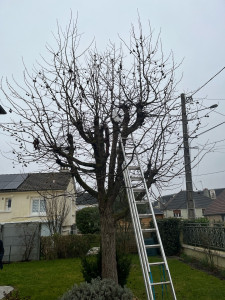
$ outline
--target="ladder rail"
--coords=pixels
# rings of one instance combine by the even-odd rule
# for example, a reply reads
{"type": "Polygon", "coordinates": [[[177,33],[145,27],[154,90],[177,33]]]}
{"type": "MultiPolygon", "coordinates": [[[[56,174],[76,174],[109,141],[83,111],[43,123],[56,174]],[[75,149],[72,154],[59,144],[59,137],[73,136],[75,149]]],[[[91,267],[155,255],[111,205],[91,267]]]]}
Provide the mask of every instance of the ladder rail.
{"type": "MultiPolygon", "coordinates": [[[[120,138],[119,138],[124,158],[123,170],[123,174],[126,188],[128,196],[129,203],[135,235],[139,255],[146,289],[148,300],[155,299],[153,288],[155,285],[159,285],[164,283],[155,283],[151,282],[151,270],[150,265],[155,265],[149,263],[146,248],[147,248],[144,242],[143,232],[142,231],[139,214],[137,208],[134,192],[136,191],[135,187],[132,189],[132,180],[137,180],[132,178],[128,170],[128,165],[126,157],[125,148],[123,143],[123,139],[120,134],[120,138]]],[[[131,135],[131,139],[134,149],[132,157],[136,157],[139,167],[135,167],[129,168],[133,170],[138,170],[141,174],[140,178],[144,187],[139,191],[145,191],[147,198],[147,202],[149,206],[159,245],[157,245],[160,249],[163,261],[163,263],[165,266],[169,280],[167,283],[170,283],[171,288],[174,300],[176,300],[176,296],[172,280],[164,250],[157,223],[152,204],[149,194],[146,182],[136,147],[135,146],[135,142],[132,133],[131,135]]]]}
{"type": "MultiPolygon", "coordinates": [[[[168,275],[169,279],[171,283],[172,295],[173,293],[174,300],[176,300],[176,296],[173,284],[172,279],[168,265],[165,253],[162,242],[161,237],[159,233],[158,225],[156,219],[153,209],[152,203],[149,196],[148,189],[145,178],[144,179],[144,174],[139,158],[136,147],[134,147],[134,151],[140,168],[140,172],[142,177],[144,186],[146,190],[146,193],[149,204],[152,214],[152,218],[154,225],[156,229],[156,233],[158,241],[160,245],[160,249],[163,259],[164,263],[165,261],[165,265],[168,275]]],[[[133,134],[131,132],[131,137],[133,145],[135,145],[133,134]]]]}
{"type": "Polygon", "coordinates": [[[142,241],[143,238],[139,230],[140,226],[137,226],[138,221],[135,209],[134,200],[134,196],[132,192],[132,189],[128,188],[127,189],[128,184],[127,180],[128,180],[127,174],[125,174],[124,178],[127,191],[128,194],[131,200],[128,201],[132,218],[133,225],[135,233],[135,237],[139,255],[143,274],[144,279],[145,283],[146,293],[147,291],[148,300],[153,299],[152,297],[153,297],[151,286],[149,284],[149,266],[146,262],[147,259],[144,247],[144,241],[142,241]]]}
{"type": "MultiPolygon", "coordinates": [[[[150,283],[149,285],[149,278],[150,266],[149,268],[147,253],[146,253],[144,241],[142,233],[140,229],[140,221],[138,217],[138,213],[137,208],[135,204],[135,198],[134,193],[131,187],[131,182],[129,173],[126,167],[126,155],[125,158],[125,165],[123,165],[123,171],[126,189],[129,196],[128,199],[130,200],[128,201],[132,217],[133,226],[134,228],[136,241],[140,259],[146,289],[147,295],[149,300],[154,298],[153,297],[152,290],[150,283]]],[[[122,150],[125,155],[124,149],[122,144],[122,150]]]]}

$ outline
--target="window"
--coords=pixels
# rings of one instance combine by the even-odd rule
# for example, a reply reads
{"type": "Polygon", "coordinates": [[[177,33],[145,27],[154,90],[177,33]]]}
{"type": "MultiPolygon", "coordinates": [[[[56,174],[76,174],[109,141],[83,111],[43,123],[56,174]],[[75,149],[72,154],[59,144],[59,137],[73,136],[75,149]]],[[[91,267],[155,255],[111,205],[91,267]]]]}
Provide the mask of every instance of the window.
{"type": "Polygon", "coordinates": [[[46,212],[46,203],[45,199],[34,198],[33,200],[32,198],[32,210],[31,208],[32,215],[44,215],[46,212]]]}
{"type": "Polygon", "coordinates": [[[173,210],[174,217],[178,218],[181,217],[181,210],[173,210]]]}
{"type": "Polygon", "coordinates": [[[11,208],[12,202],[11,198],[7,198],[5,201],[5,211],[11,211],[11,208]]]}

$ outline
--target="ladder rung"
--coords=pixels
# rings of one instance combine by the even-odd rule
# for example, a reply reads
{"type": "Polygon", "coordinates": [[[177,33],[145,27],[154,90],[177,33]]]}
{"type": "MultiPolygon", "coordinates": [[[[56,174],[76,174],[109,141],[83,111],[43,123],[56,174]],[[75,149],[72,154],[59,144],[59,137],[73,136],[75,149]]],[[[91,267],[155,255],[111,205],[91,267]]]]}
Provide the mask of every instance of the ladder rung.
{"type": "Polygon", "coordinates": [[[154,263],[149,263],[150,267],[151,266],[157,265],[155,266],[159,265],[162,265],[166,263],[164,262],[152,262],[154,263]]]}
{"type": "Polygon", "coordinates": [[[152,244],[150,245],[145,245],[146,248],[160,248],[160,244],[152,244]]]}
{"type": "Polygon", "coordinates": [[[143,192],[146,192],[146,189],[144,188],[133,188],[133,191],[136,192],[141,192],[139,193],[143,192]]]}
{"type": "Polygon", "coordinates": [[[154,228],[150,228],[146,229],[142,229],[143,232],[156,232],[156,229],[154,228]]]}
{"type": "Polygon", "coordinates": [[[128,166],[128,169],[131,170],[140,170],[140,167],[138,166],[128,166]]]}
{"type": "Polygon", "coordinates": [[[162,285],[166,284],[170,284],[172,282],[168,281],[164,281],[166,282],[162,282],[150,283],[151,286],[162,285]]]}
{"type": "Polygon", "coordinates": [[[136,204],[148,204],[150,202],[148,200],[145,200],[141,201],[135,201],[136,204]]]}
{"type": "Polygon", "coordinates": [[[137,181],[141,180],[142,182],[143,178],[139,176],[138,177],[132,176],[129,178],[133,181],[137,181]]]}
{"type": "Polygon", "coordinates": [[[139,214],[139,218],[147,218],[152,216],[152,214],[139,214]]]}

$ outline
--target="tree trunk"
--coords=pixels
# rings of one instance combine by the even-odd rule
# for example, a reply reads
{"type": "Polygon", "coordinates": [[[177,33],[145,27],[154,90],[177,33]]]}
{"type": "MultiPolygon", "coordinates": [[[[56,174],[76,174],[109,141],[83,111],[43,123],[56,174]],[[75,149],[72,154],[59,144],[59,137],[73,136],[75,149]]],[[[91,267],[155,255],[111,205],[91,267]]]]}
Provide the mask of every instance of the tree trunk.
{"type": "Polygon", "coordinates": [[[110,204],[106,204],[104,208],[105,209],[100,209],[101,231],[101,240],[102,262],[102,278],[108,278],[113,279],[117,284],[118,282],[117,268],[116,257],[116,229],[111,205],[110,204]]]}

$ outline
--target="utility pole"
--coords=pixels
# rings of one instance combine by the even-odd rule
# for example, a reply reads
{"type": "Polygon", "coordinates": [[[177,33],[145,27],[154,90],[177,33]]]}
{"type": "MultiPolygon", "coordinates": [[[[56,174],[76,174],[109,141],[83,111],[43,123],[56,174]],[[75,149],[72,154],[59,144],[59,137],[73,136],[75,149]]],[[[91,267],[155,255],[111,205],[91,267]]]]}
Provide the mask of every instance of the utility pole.
{"type": "Polygon", "coordinates": [[[185,173],[186,183],[186,195],[187,203],[188,215],[188,219],[195,219],[195,205],[193,197],[193,190],[192,179],[191,164],[189,147],[188,134],[188,130],[187,123],[188,125],[186,110],[186,99],[185,94],[181,94],[181,98],[182,116],[183,136],[184,154],[185,173]]]}

